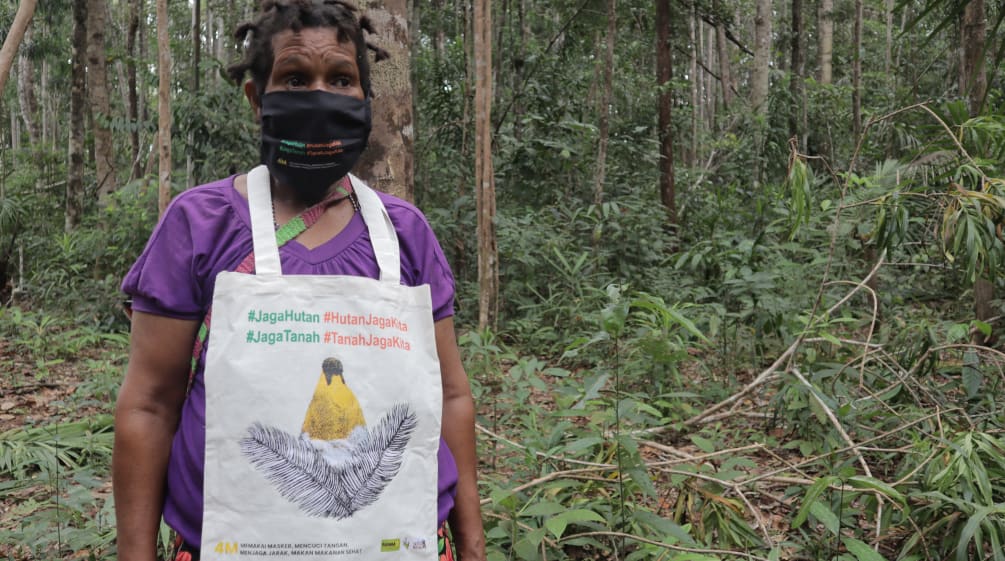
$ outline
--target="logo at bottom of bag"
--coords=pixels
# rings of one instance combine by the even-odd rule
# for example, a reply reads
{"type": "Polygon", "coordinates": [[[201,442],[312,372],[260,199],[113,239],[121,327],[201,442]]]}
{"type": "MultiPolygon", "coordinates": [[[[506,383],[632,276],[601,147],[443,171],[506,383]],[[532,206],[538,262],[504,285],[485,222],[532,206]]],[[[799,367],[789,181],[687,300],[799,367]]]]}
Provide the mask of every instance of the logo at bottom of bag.
{"type": "Polygon", "coordinates": [[[418,538],[415,537],[411,538],[404,538],[403,543],[406,549],[413,551],[425,551],[427,547],[427,539],[419,537],[418,538]]]}
{"type": "Polygon", "coordinates": [[[401,540],[397,538],[392,539],[381,539],[381,552],[389,552],[398,551],[400,548],[401,540]]]}

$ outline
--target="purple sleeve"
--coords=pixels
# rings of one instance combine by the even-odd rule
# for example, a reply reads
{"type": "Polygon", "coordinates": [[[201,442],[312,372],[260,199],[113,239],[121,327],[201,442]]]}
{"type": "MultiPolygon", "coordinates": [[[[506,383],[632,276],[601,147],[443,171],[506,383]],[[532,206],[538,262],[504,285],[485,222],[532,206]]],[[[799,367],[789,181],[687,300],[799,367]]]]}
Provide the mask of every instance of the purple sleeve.
{"type": "Polygon", "coordinates": [[[199,287],[193,275],[193,263],[194,245],[190,221],[180,197],[172,202],[152,234],[144,250],[125,277],[121,287],[122,291],[132,297],[134,310],[181,319],[201,319],[203,315],[199,287]]]}
{"type": "Polygon", "coordinates": [[[121,290],[133,298],[133,309],[149,313],[182,319],[200,320],[209,309],[217,272],[236,266],[252,249],[250,232],[235,213],[233,199],[240,196],[233,188],[233,176],[185,191],[174,199],[151,236],[145,249],[123,280],[121,290]]]}
{"type": "Polygon", "coordinates": [[[401,249],[403,276],[410,285],[419,285],[426,284],[430,285],[434,322],[454,315],[455,281],[442,249],[424,215],[411,204],[382,195],[398,233],[401,249]]]}

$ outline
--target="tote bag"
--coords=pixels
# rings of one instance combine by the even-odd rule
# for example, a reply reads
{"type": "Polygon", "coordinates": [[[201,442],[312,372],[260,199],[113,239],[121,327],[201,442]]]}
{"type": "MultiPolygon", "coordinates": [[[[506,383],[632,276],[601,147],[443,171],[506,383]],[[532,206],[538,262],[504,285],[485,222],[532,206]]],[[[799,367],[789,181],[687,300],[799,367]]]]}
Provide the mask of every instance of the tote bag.
{"type": "Polygon", "coordinates": [[[360,180],[352,179],[380,270],[380,280],[347,276],[282,275],[272,216],[267,168],[260,166],[249,173],[248,190],[256,265],[256,274],[219,273],[214,294],[212,341],[206,359],[206,457],[204,491],[205,504],[201,556],[207,560],[286,558],[350,561],[361,560],[436,560],[437,453],[439,444],[442,393],[429,286],[411,287],[400,285],[400,256],[395,230],[379,197],[360,180]]]}

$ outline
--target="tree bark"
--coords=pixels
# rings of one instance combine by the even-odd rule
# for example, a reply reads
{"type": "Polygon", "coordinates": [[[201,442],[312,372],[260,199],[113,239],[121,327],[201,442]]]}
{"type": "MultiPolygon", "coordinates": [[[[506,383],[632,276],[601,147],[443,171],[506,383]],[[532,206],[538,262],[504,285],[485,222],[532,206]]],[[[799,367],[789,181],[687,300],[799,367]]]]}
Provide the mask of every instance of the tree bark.
{"type": "Polygon", "coordinates": [[[791,137],[797,137],[800,148],[804,149],[803,134],[803,114],[804,110],[803,97],[804,72],[803,15],[802,0],[791,0],[791,66],[790,93],[793,105],[789,115],[789,133],[791,137]]]}
{"type": "Polygon", "coordinates": [[[2,92],[12,67],[15,55],[35,11],[37,0],[21,0],[13,21],[0,50],[0,92],[2,92]]]}
{"type": "Polygon", "coordinates": [[[373,126],[367,148],[354,171],[376,189],[390,193],[410,201],[414,199],[414,142],[413,105],[410,68],[410,45],[407,19],[408,13],[406,0],[368,0],[358,3],[374,24],[377,34],[374,41],[389,52],[391,58],[371,66],[373,97],[373,126]]]}
{"type": "Polygon", "coordinates": [[[132,163],[129,180],[131,181],[140,177],[142,172],[140,157],[139,117],[138,109],[139,109],[137,89],[136,40],[139,27],[140,0],[129,0],[129,10],[126,39],[127,79],[128,84],[127,93],[127,119],[130,126],[129,138],[130,142],[130,159],[132,163]]]}
{"type": "MultiPolygon", "coordinates": [[[[727,111],[732,102],[733,87],[731,75],[731,68],[725,27],[721,20],[717,22],[715,29],[716,33],[716,48],[719,65],[720,79],[720,85],[722,93],[723,110],[727,111]]],[[[719,15],[720,11],[719,0],[713,0],[713,12],[719,15]]]]}
{"type": "MultiPolygon", "coordinates": [[[[984,62],[984,55],[986,40],[986,20],[984,0],[970,0],[964,8],[961,24],[961,45],[962,51],[960,89],[960,94],[966,96],[970,117],[976,117],[981,114],[986,94],[987,86],[986,70],[984,62]]],[[[987,321],[995,314],[991,302],[994,296],[994,282],[984,274],[976,279],[974,287],[975,315],[978,320],[987,321]]],[[[983,337],[975,337],[976,342],[984,343],[983,337]]]]}
{"type": "Polygon", "coordinates": [[[885,14],[885,25],[886,39],[884,55],[884,71],[887,77],[891,77],[893,52],[893,13],[895,6],[895,0],[885,0],[884,4],[885,14]]]}
{"type": "Polygon", "coordinates": [[[987,79],[984,58],[986,39],[986,25],[985,0],[970,0],[964,7],[961,24],[962,70],[961,74],[960,93],[967,98],[969,114],[975,117],[981,113],[987,89],[987,79]]]}
{"type": "Polygon", "coordinates": [[[171,189],[171,136],[172,118],[170,104],[171,78],[171,60],[167,0],[156,0],[156,13],[158,56],[158,154],[159,158],[158,181],[158,206],[159,212],[162,216],[170,201],[171,189]]]}
{"type": "Polygon", "coordinates": [[[87,13],[87,0],[74,0],[72,8],[73,18],[71,78],[69,146],[68,150],[69,164],[65,206],[65,230],[70,233],[79,225],[83,215],[84,195],[83,175],[84,171],[84,133],[86,89],[87,13]]]}
{"type": "Polygon", "coordinates": [[[603,202],[606,171],[606,163],[610,125],[610,108],[613,84],[614,51],[616,38],[616,0],[607,0],[607,25],[606,48],[604,57],[603,88],[600,102],[599,121],[599,132],[594,190],[594,201],[598,206],[603,202]]]}
{"type": "Polygon", "coordinates": [[[855,0],[854,5],[855,12],[853,26],[853,52],[852,75],[852,114],[854,142],[858,142],[862,131],[861,98],[862,54],[863,0],[855,0]]]}
{"type": "Polygon", "coordinates": [[[111,116],[108,88],[105,37],[106,21],[106,0],[87,0],[87,82],[89,105],[92,115],[95,156],[95,166],[99,200],[104,201],[117,187],[115,172],[113,139],[108,123],[111,116]]]}
{"type": "Polygon", "coordinates": [[[479,329],[495,327],[498,308],[498,253],[495,229],[496,202],[492,156],[492,138],[491,105],[493,96],[492,79],[492,16],[490,0],[474,0],[475,119],[475,166],[477,217],[479,300],[479,329]]]}
{"type": "Polygon", "coordinates": [[[690,11],[688,21],[688,27],[690,48],[689,52],[690,58],[689,62],[690,104],[691,113],[690,124],[690,138],[686,153],[686,165],[692,168],[696,167],[697,157],[699,100],[698,91],[701,81],[698,77],[699,73],[697,32],[696,28],[698,24],[697,7],[695,3],[690,11]]]}
{"type": "Polygon", "coordinates": [[[201,47],[201,0],[193,0],[192,25],[193,56],[192,65],[192,74],[193,92],[197,94],[200,90],[200,69],[201,47]]]}
{"type": "Polygon", "coordinates": [[[669,226],[677,226],[677,212],[675,200],[674,162],[672,120],[672,61],[670,40],[671,10],[670,0],[656,0],[656,58],[657,84],[659,92],[658,109],[658,136],[660,147],[659,180],[661,201],[667,214],[669,226]]]}
{"type": "Polygon", "coordinates": [[[754,55],[750,98],[752,110],[761,114],[765,114],[767,110],[766,104],[769,88],[772,27],[772,0],[756,0],[755,19],[755,38],[754,55]]]}
{"type": "MultiPolygon", "coordinates": [[[[28,133],[30,143],[33,148],[38,149],[41,135],[38,122],[38,108],[37,97],[35,93],[35,75],[33,62],[27,55],[25,49],[21,49],[18,55],[18,73],[17,88],[18,100],[21,111],[21,115],[28,133]]],[[[31,45],[33,31],[30,26],[25,31],[22,45],[31,45]]]]}
{"type": "Polygon", "coordinates": [[[833,0],[820,0],[818,12],[818,26],[819,30],[818,53],[819,82],[824,85],[832,84],[833,29],[833,0]]]}

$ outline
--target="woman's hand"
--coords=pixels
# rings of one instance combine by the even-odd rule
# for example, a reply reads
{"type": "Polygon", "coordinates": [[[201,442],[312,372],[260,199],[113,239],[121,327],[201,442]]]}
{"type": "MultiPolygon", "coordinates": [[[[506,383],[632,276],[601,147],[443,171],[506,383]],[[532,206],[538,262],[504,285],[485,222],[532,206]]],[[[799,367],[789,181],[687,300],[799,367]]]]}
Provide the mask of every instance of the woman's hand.
{"type": "Polygon", "coordinates": [[[135,311],[132,316],[130,355],[126,375],[118,396],[115,415],[115,440],[112,460],[113,484],[118,534],[118,559],[122,561],[154,561],[157,557],[157,537],[164,498],[164,490],[169,454],[185,397],[192,349],[199,322],[192,320],[181,320],[135,311]]]}
{"type": "Polygon", "coordinates": [[[481,561],[485,559],[485,544],[476,475],[477,465],[475,445],[475,412],[473,398],[457,345],[452,317],[436,321],[435,328],[436,345],[441,369],[443,392],[442,434],[454,457],[459,473],[455,503],[450,519],[450,529],[461,561],[481,561]]]}

